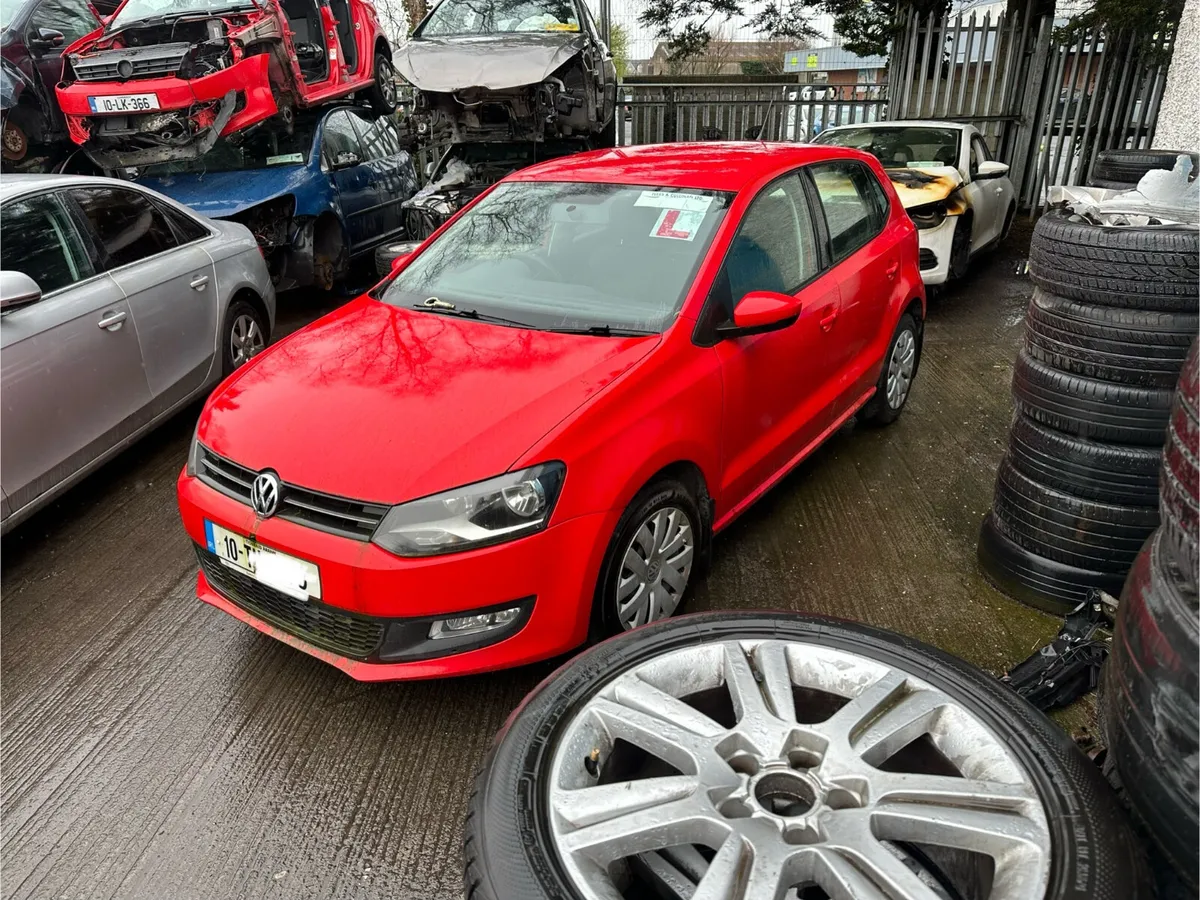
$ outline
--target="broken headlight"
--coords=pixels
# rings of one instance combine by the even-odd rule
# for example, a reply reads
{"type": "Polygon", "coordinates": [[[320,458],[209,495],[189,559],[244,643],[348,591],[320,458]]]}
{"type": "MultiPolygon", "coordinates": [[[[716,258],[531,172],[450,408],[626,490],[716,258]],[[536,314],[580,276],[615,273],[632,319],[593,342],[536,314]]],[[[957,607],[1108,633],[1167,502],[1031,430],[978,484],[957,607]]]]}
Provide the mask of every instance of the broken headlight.
{"type": "Polygon", "coordinates": [[[919,230],[929,229],[938,227],[945,219],[947,215],[946,205],[942,200],[934,203],[926,204],[908,210],[909,216],[919,230]]]}
{"type": "Polygon", "coordinates": [[[392,507],[385,516],[372,537],[374,544],[400,556],[416,557],[437,555],[488,546],[522,537],[545,529],[561,490],[566,466],[560,462],[550,462],[392,507]]]}

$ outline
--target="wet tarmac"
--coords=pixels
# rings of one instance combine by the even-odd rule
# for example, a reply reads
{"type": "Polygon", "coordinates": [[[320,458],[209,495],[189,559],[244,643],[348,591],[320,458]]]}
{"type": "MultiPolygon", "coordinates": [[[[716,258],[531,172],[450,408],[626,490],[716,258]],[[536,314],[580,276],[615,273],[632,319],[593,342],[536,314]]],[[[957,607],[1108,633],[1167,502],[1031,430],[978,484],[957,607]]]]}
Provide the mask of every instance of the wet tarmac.
{"type": "MultiPolygon", "coordinates": [[[[483,677],[410,684],[360,685],[323,663],[266,637],[193,598],[196,559],[178,520],[173,491],[199,407],[187,411],[4,539],[0,614],[0,683],[3,813],[0,853],[4,896],[11,898],[382,898],[440,900],[461,897],[460,831],[472,774],[505,716],[550,667],[545,665],[483,677]]],[[[973,276],[931,303],[924,356],[906,414],[889,429],[846,428],[717,540],[713,570],[691,600],[690,610],[767,607],[820,612],[906,632],[998,674],[1056,632],[1057,621],[1006,598],[985,583],[974,564],[977,529],[988,506],[1011,412],[1008,386],[1030,285],[1014,273],[1031,231],[1022,218],[1004,248],[979,262],[973,276]]],[[[285,331],[316,315],[321,305],[284,299],[285,331]]]]}

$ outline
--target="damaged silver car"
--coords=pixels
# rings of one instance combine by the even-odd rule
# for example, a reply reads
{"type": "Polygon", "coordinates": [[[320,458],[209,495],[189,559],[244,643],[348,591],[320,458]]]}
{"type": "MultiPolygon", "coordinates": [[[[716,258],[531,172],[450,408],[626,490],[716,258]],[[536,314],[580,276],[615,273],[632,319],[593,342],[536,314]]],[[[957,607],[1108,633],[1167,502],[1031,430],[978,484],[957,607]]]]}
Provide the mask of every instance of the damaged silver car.
{"type": "Polygon", "coordinates": [[[442,0],[416,28],[409,43],[395,54],[397,70],[414,88],[413,126],[420,143],[445,143],[471,141],[536,141],[584,137],[592,147],[615,145],[616,68],[585,4],[576,0],[442,0]]]}

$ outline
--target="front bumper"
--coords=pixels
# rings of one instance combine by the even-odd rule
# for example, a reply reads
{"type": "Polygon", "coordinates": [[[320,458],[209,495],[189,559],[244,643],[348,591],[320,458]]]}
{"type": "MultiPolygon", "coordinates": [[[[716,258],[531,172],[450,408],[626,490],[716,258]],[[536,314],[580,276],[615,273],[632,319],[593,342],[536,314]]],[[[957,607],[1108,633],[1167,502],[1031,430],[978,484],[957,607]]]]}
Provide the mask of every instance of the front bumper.
{"type": "Polygon", "coordinates": [[[276,518],[261,520],[246,506],[182,473],[177,484],[183,526],[198,547],[206,546],[205,519],[278,550],[315,563],[320,571],[322,603],[313,605],[304,621],[260,602],[238,604],[229,583],[199,573],[198,597],[262,632],[335,666],[360,681],[404,680],[476,673],[516,666],[559,655],[581,644],[586,639],[594,587],[608,536],[616,522],[610,514],[594,514],[559,523],[542,532],[506,544],[438,557],[415,559],[399,558],[370,543],[329,534],[276,518]],[[501,632],[495,643],[467,650],[424,639],[431,619],[522,605],[515,627],[501,632]],[[332,630],[343,629],[341,643],[325,640],[332,630]],[[351,647],[353,654],[331,651],[327,646],[351,647]],[[399,651],[406,661],[387,661],[399,651]]]}
{"type": "Polygon", "coordinates": [[[940,225],[934,228],[917,230],[922,259],[921,268],[922,281],[927,285],[943,285],[949,278],[951,253],[955,228],[959,220],[959,216],[947,216],[940,225]],[[934,264],[926,269],[926,260],[931,252],[934,257],[934,264]]]}
{"type": "Polygon", "coordinates": [[[235,106],[228,118],[216,132],[223,135],[243,129],[277,114],[278,108],[270,87],[268,69],[270,54],[260,54],[247,57],[230,67],[206,76],[189,80],[172,76],[124,81],[63,83],[57,86],[56,93],[73,141],[86,146],[94,131],[89,120],[104,118],[92,110],[88,97],[154,93],[161,108],[154,113],[188,110],[198,105],[220,102],[232,92],[235,98],[235,106]]]}

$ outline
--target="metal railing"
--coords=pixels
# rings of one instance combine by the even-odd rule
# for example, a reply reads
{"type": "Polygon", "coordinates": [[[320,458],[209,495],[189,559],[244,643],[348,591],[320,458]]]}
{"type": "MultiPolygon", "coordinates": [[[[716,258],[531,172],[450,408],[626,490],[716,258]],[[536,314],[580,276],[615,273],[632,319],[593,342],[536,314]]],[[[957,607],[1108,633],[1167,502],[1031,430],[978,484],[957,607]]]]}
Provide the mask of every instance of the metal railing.
{"type": "Polygon", "coordinates": [[[886,118],[887,102],[885,85],[763,84],[728,83],[696,84],[623,84],[618,109],[617,145],[706,140],[744,140],[805,141],[831,125],[871,122],[886,118]]]}

